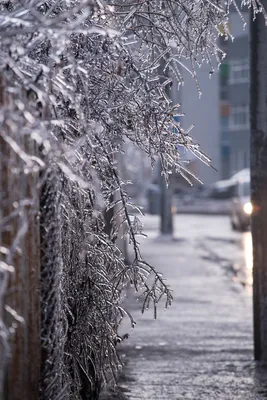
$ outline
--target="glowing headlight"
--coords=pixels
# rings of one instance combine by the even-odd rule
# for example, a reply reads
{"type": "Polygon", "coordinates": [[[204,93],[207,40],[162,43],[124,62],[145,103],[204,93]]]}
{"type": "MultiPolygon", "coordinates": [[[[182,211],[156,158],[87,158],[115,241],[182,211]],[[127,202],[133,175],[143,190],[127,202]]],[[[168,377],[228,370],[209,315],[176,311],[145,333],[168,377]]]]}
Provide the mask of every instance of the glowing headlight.
{"type": "Polygon", "coordinates": [[[244,204],[243,209],[246,214],[251,215],[252,213],[253,208],[251,202],[248,202],[244,204]]]}

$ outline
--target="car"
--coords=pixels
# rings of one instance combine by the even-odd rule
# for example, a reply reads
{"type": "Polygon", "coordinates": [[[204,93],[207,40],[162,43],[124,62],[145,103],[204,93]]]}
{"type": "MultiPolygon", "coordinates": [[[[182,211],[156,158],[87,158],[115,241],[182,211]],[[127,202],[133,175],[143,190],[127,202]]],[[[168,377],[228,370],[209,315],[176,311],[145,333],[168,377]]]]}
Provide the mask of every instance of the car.
{"type": "Polygon", "coordinates": [[[237,174],[232,178],[233,188],[233,196],[231,204],[231,211],[230,216],[232,229],[243,232],[250,228],[251,217],[252,211],[252,205],[250,197],[250,176],[249,171],[245,170],[242,174],[237,174]]]}

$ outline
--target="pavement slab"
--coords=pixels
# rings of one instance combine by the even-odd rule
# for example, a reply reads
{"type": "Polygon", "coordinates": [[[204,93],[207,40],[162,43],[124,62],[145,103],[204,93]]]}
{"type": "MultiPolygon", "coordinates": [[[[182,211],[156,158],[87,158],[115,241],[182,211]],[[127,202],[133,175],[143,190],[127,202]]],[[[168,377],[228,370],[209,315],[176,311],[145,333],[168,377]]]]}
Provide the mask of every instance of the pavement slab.
{"type": "Polygon", "coordinates": [[[175,219],[175,236],[177,240],[162,240],[158,236],[158,218],[154,216],[145,217],[144,222],[148,239],[141,239],[141,249],[144,258],[162,272],[173,290],[174,301],[171,307],[164,311],[164,304],[159,305],[157,321],[153,319],[153,310],[148,310],[142,316],[135,292],[129,292],[125,303],[138,324],[132,330],[129,322],[125,317],[120,333],[129,333],[131,337],[120,345],[119,351],[125,364],[119,381],[120,393],[113,398],[135,400],[258,400],[267,399],[267,369],[253,361],[251,262],[247,262],[248,253],[244,246],[244,235],[231,231],[228,218],[223,216],[197,216],[177,215],[175,219]],[[242,270],[243,274],[237,274],[236,270],[242,270]]]}

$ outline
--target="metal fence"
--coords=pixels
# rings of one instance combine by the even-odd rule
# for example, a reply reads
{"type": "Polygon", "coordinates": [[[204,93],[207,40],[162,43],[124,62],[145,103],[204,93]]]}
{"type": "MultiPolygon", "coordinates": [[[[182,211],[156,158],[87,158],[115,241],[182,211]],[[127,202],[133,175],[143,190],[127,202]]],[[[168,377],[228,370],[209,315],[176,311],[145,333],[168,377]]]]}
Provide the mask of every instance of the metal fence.
{"type": "Polygon", "coordinates": [[[36,190],[39,174],[20,156],[23,154],[34,155],[36,151],[35,144],[18,134],[16,138],[8,129],[8,125],[3,124],[0,136],[0,182],[1,194],[0,201],[1,207],[0,216],[1,262],[0,267],[0,319],[1,323],[0,330],[1,337],[0,344],[0,369],[2,388],[2,398],[7,399],[37,399],[39,388],[40,342],[40,307],[39,286],[40,270],[39,201],[36,190]],[[20,155],[17,148],[18,143],[20,148],[20,155]]]}

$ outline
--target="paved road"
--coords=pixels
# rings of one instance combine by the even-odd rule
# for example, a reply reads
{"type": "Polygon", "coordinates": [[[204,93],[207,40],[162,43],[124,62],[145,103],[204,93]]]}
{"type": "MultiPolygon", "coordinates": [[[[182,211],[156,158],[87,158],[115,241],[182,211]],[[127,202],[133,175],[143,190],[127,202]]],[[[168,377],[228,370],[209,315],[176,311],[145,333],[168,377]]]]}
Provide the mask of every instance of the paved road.
{"type": "Polygon", "coordinates": [[[250,233],[241,234],[231,231],[227,216],[208,216],[176,215],[175,220],[175,236],[178,241],[168,242],[158,239],[158,217],[147,216],[144,221],[148,239],[142,240],[141,244],[144,257],[166,276],[174,292],[174,301],[172,307],[165,312],[159,305],[158,319],[154,321],[152,310],[140,315],[139,305],[132,294],[127,301],[137,324],[133,331],[126,319],[121,329],[121,333],[130,333],[130,339],[123,343],[120,350],[125,364],[120,385],[128,400],[232,400],[254,400],[267,399],[267,372],[253,362],[252,324],[251,253],[251,240],[250,233]]]}

